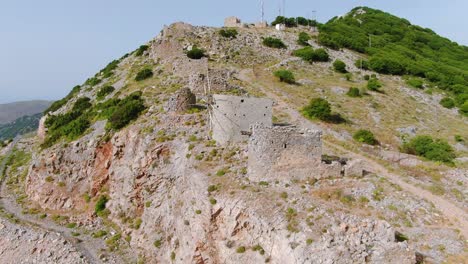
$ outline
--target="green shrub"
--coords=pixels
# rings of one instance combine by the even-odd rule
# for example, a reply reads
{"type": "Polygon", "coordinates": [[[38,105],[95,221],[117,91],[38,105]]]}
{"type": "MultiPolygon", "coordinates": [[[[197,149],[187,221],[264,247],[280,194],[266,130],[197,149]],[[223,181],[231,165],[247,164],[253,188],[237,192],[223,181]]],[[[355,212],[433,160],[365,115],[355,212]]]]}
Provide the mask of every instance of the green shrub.
{"type": "Polygon", "coordinates": [[[156,248],[160,248],[162,245],[162,240],[160,239],[156,240],[155,240],[153,244],[156,248]]]}
{"type": "Polygon", "coordinates": [[[279,70],[274,72],[274,77],[275,75],[278,79],[279,77],[280,82],[284,82],[286,83],[293,84],[295,83],[295,79],[294,75],[291,71],[287,70],[279,70]]]}
{"type": "Polygon", "coordinates": [[[115,60],[111,62],[105,67],[105,68],[100,71],[100,75],[101,74],[103,78],[107,78],[113,75],[114,74],[114,70],[117,69],[118,65],[120,62],[120,60],[115,60]]]}
{"type": "Polygon", "coordinates": [[[315,50],[313,54],[312,61],[315,62],[328,62],[329,60],[329,55],[326,51],[326,50],[322,48],[318,48],[320,49],[315,50]]]}
{"type": "Polygon", "coordinates": [[[424,157],[430,160],[445,162],[451,162],[456,157],[452,148],[447,142],[440,139],[433,140],[432,137],[425,135],[413,137],[408,143],[403,144],[402,150],[407,153],[424,157]]]}
{"type": "Polygon", "coordinates": [[[145,51],[146,51],[150,48],[149,47],[148,45],[141,45],[135,52],[135,56],[137,56],[138,57],[143,55],[145,51]]]}
{"type": "Polygon", "coordinates": [[[298,36],[298,44],[304,46],[310,46],[308,42],[311,39],[310,35],[305,32],[300,32],[298,36]]]}
{"type": "Polygon", "coordinates": [[[118,130],[128,125],[132,121],[138,118],[141,112],[145,110],[146,108],[143,101],[141,97],[141,92],[135,92],[119,102],[112,113],[109,118],[109,128],[118,130]]]}
{"type": "Polygon", "coordinates": [[[455,135],[454,138],[456,142],[464,142],[464,138],[463,137],[459,135],[455,135]]]}
{"type": "Polygon", "coordinates": [[[204,50],[197,48],[199,47],[193,46],[192,49],[187,52],[187,56],[188,58],[197,60],[203,58],[205,56],[204,51],[204,50]]]}
{"type": "Polygon", "coordinates": [[[359,142],[368,144],[369,145],[376,145],[377,143],[377,141],[374,136],[372,132],[367,130],[359,130],[353,135],[353,139],[359,142]]]}
{"type": "Polygon", "coordinates": [[[112,86],[106,85],[108,86],[105,86],[98,91],[96,95],[98,100],[101,100],[105,98],[108,94],[112,93],[112,92],[116,89],[112,86]]]}
{"type": "Polygon", "coordinates": [[[304,48],[293,51],[293,55],[302,58],[302,59],[311,63],[314,62],[326,62],[329,60],[329,56],[327,52],[323,49],[319,49],[315,50],[311,47],[304,47],[304,48]]]}
{"type": "Polygon", "coordinates": [[[333,66],[334,70],[341,73],[347,73],[346,66],[346,64],[342,61],[338,59],[334,61],[333,66]]]}
{"type": "Polygon", "coordinates": [[[361,97],[361,94],[359,88],[353,87],[351,87],[347,93],[348,96],[351,97],[361,97]]]}
{"type": "Polygon", "coordinates": [[[371,91],[380,91],[380,89],[382,86],[382,84],[377,80],[379,79],[374,78],[370,78],[368,81],[367,85],[367,89],[371,91]]]}
{"type": "Polygon", "coordinates": [[[99,213],[100,213],[106,209],[106,205],[109,200],[107,196],[103,195],[101,195],[95,205],[95,213],[99,215],[99,213]]]}
{"type": "Polygon", "coordinates": [[[237,254],[238,253],[245,253],[246,252],[246,248],[243,246],[239,247],[236,249],[237,254]]]}
{"type": "Polygon", "coordinates": [[[151,78],[153,75],[153,71],[150,69],[144,69],[137,73],[137,74],[135,78],[136,81],[142,81],[146,79],[151,78]]]}
{"type": "Polygon", "coordinates": [[[459,109],[460,113],[464,115],[468,115],[468,101],[467,101],[462,105],[461,105],[459,109]]]}
{"type": "Polygon", "coordinates": [[[238,34],[238,31],[235,29],[221,29],[219,32],[220,35],[225,38],[236,38],[238,34]]]}
{"type": "Polygon", "coordinates": [[[108,233],[104,230],[100,230],[92,234],[92,237],[95,238],[100,238],[106,236],[108,233]]]}
{"type": "Polygon", "coordinates": [[[411,79],[406,80],[406,84],[412,87],[421,89],[424,88],[424,82],[422,80],[413,78],[409,78],[411,79]]]}
{"type": "Polygon", "coordinates": [[[283,42],[283,41],[277,38],[269,37],[263,39],[263,45],[268,46],[266,47],[281,49],[286,49],[287,47],[283,42]]]}
{"type": "Polygon", "coordinates": [[[85,85],[88,85],[92,87],[100,83],[101,83],[101,79],[96,78],[98,77],[95,77],[87,79],[87,82],[86,80],[85,85]]]}
{"type": "Polygon", "coordinates": [[[322,98],[315,98],[310,100],[310,104],[303,108],[303,112],[306,117],[314,119],[327,120],[331,115],[331,106],[328,101],[322,98]]]}
{"type": "Polygon", "coordinates": [[[441,105],[446,108],[451,109],[455,107],[455,101],[452,99],[448,97],[446,97],[440,100],[440,105],[441,105]]]}
{"type": "Polygon", "coordinates": [[[86,97],[82,97],[84,98],[79,98],[75,103],[72,109],[73,112],[81,113],[88,109],[92,106],[90,98],[86,97]]]}

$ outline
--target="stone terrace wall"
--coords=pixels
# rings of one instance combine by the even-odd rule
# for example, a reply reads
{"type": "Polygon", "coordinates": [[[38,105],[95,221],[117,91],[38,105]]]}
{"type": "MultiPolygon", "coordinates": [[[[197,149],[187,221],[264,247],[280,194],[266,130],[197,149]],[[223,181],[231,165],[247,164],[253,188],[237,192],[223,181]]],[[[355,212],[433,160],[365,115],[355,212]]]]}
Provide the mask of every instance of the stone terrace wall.
{"type": "Polygon", "coordinates": [[[321,174],[319,169],[325,166],[321,161],[322,150],[321,131],[301,130],[293,126],[280,126],[270,127],[259,124],[255,124],[252,128],[252,135],[249,142],[248,151],[248,166],[249,180],[258,181],[276,179],[306,179],[317,174],[321,174]]]}
{"type": "Polygon", "coordinates": [[[246,141],[249,139],[249,135],[243,135],[242,132],[250,132],[250,126],[256,123],[262,124],[268,127],[272,127],[272,111],[273,101],[269,99],[263,98],[243,97],[227,95],[213,95],[212,119],[211,117],[213,133],[213,137],[218,143],[223,144],[246,141]]]}

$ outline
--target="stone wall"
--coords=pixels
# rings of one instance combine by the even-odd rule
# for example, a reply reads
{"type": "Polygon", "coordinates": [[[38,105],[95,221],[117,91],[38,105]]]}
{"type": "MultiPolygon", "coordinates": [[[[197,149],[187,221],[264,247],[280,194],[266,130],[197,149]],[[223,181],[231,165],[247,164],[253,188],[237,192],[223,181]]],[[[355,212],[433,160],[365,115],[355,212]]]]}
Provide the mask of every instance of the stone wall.
{"type": "Polygon", "coordinates": [[[165,107],[166,112],[184,113],[196,104],[196,97],[191,91],[189,88],[182,88],[176,93],[172,96],[169,99],[165,107]]]}
{"type": "Polygon", "coordinates": [[[243,26],[241,20],[238,18],[233,16],[231,17],[227,17],[224,22],[224,27],[241,27],[243,26]]]}
{"type": "Polygon", "coordinates": [[[250,126],[256,123],[262,124],[268,127],[272,127],[272,111],[273,101],[266,98],[262,98],[244,97],[228,95],[213,95],[212,114],[211,121],[212,125],[213,137],[218,143],[223,144],[245,141],[249,139],[250,126]]]}
{"type": "Polygon", "coordinates": [[[248,151],[248,170],[250,179],[256,181],[276,179],[306,179],[316,174],[319,167],[322,166],[321,159],[322,152],[321,131],[301,130],[293,126],[280,126],[270,127],[259,124],[255,124],[252,128],[252,135],[249,142],[248,151]]]}

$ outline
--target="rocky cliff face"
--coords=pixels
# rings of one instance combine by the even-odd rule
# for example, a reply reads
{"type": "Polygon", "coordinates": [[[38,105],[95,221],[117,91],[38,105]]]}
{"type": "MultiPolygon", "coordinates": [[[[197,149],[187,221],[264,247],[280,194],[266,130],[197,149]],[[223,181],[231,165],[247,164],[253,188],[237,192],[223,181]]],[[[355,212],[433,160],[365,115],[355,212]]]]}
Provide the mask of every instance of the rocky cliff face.
{"type": "MultiPolygon", "coordinates": [[[[111,134],[106,129],[106,121],[96,121],[85,135],[73,142],[60,142],[49,148],[34,153],[31,169],[26,179],[26,192],[30,200],[45,210],[71,216],[79,222],[87,223],[95,229],[111,229],[122,236],[118,243],[121,248],[128,248],[136,254],[128,253],[128,257],[152,263],[280,263],[394,263],[416,263],[415,248],[410,242],[396,240],[394,227],[382,219],[390,212],[386,208],[401,190],[372,175],[362,179],[324,179],[319,181],[304,179],[297,181],[252,183],[246,173],[248,150],[246,143],[222,146],[211,141],[208,110],[181,113],[165,112],[163,106],[173,93],[183,86],[189,87],[205,103],[208,99],[205,92],[211,79],[211,92],[219,92],[264,94],[256,85],[246,83],[245,69],[258,65],[287,65],[292,62],[289,53],[296,48],[296,33],[276,32],[270,29],[241,29],[238,38],[227,41],[218,36],[216,29],[178,23],[164,29],[158,37],[149,43],[149,48],[140,58],[133,54],[119,62],[116,75],[94,87],[85,85],[77,96],[55,114],[66,113],[78,97],[88,96],[97,105],[96,92],[106,84],[114,85],[116,91],[107,98],[123,96],[137,90],[142,90],[148,109],[140,118],[123,129],[111,134]],[[285,50],[266,49],[261,44],[262,38],[269,35],[280,36],[290,48],[285,50]],[[151,67],[156,76],[151,80],[140,83],[133,82],[134,74],[143,67],[151,67]],[[211,59],[189,60],[184,52],[196,45],[204,49],[211,59]],[[105,214],[97,216],[94,206],[102,196],[108,197],[105,214]],[[388,197],[384,199],[382,185],[387,183],[388,197]]],[[[424,221],[445,221],[432,215],[433,209],[429,203],[421,202],[421,219],[407,219],[405,206],[401,213],[406,218],[394,220],[400,228],[405,220],[411,225],[423,225],[424,221]]],[[[417,203],[417,197],[408,196],[408,204],[417,203]]],[[[440,254],[431,254],[434,259],[444,259],[440,254]]],[[[329,65],[324,64],[320,69],[321,75],[329,65]]],[[[40,137],[46,133],[42,127],[40,137]]],[[[451,237],[446,243],[458,239],[451,237]]]]}

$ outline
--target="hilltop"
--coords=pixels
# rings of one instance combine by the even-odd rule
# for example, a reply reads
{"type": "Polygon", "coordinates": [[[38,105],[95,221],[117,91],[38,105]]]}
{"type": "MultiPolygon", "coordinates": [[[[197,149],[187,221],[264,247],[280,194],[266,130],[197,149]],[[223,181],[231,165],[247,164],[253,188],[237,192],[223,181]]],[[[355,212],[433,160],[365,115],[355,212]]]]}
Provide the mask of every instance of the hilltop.
{"type": "MultiPolygon", "coordinates": [[[[466,262],[468,158],[468,120],[463,111],[465,88],[456,93],[452,87],[465,87],[465,60],[437,62],[440,68],[453,67],[455,74],[435,80],[425,75],[400,76],[401,72],[383,72],[374,58],[388,58],[388,46],[374,46],[373,50],[347,44],[346,31],[356,31],[362,37],[369,33],[358,29],[367,19],[384,33],[373,31],[378,44],[392,36],[386,30],[386,21],[411,27],[403,20],[376,10],[358,7],[346,16],[318,26],[319,32],[309,29],[309,20],[279,18],[287,27],[280,31],[260,24],[245,26],[234,18],[236,28],[199,27],[180,22],[165,27],[159,35],[133,52],[117,59],[49,107],[41,121],[38,136],[2,145],[0,164],[7,164],[2,191],[2,217],[15,220],[14,224],[36,224],[45,232],[59,232],[81,256],[81,262],[138,263],[361,263],[391,263],[396,259],[402,263],[466,262]],[[254,126],[253,130],[219,125],[230,121],[242,126],[253,117],[276,126],[254,126]],[[449,108],[440,104],[445,97],[453,98],[455,106],[449,108]],[[379,18],[379,25],[373,23],[374,14],[379,18]],[[225,136],[235,132],[239,138],[225,136]]],[[[405,46],[424,63],[434,63],[432,55],[405,46]]],[[[466,48],[453,45],[443,52],[466,56],[466,48]]],[[[413,64],[397,59],[405,70],[413,64]]],[[[3,235],[14,229],[10,224],[3,235]]],[[[409,33],[420,35],[419,29],[409,33]]]]}

